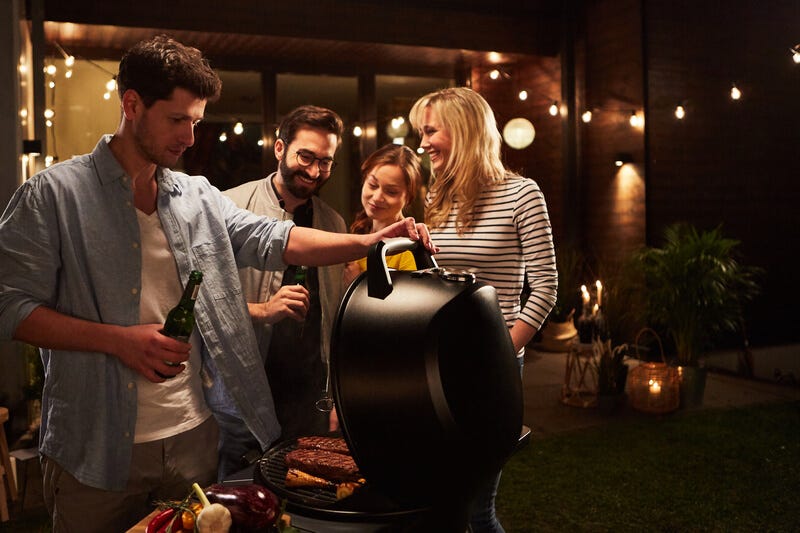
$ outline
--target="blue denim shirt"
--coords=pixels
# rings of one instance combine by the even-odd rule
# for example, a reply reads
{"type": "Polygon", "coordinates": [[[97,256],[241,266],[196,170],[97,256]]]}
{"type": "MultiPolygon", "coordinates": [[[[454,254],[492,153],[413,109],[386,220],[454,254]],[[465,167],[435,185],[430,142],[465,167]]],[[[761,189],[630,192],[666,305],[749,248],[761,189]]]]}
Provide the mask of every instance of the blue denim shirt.
{"type": "MultiPolygon", "coordinates": [[[[96,322],[126,326],[138,324],[141,277],[140,237],[130,180],[107,146],[111,136],[104,136],[93,152],[47,168],[23,184],[15,193],[0,220],[0,339],[11,339],[19,323],[40,305],[72,316],[96,322]]],[[[248,266],[268,270],[284,270],[282,256],[293,223],[255,215],[238,207],[203,178],[158,168],[158,212],[182,280],[195,268],[205,275],[195,308],[196,326],[202,338],[204,366],[213,381],[205,396],[212,410],[238,414],[265,448],[280,435],[271,395],[239,281],[238,267],[248,266]]],[[[100,353],[41,349],[45,370],[40,451],[55,460],[82,483],[103,489],[121,490],[127,482],[137,412],[136,374],[115,357],[100,353]]],[[[218,443],[197,443],[201,446],[214,446],[218,443]]]]}

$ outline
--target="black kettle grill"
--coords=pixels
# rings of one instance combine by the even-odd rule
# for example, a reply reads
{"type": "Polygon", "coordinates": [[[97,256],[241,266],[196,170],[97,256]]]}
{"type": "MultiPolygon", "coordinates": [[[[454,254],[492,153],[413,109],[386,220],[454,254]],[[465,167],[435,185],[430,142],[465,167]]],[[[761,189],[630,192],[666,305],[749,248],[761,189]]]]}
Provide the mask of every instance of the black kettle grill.
{"type": "Polygon", "coordinates": [[[330,364],[333,393],[341,431],[367,484],[345,500],[337,501],[332,491],[320,489],[289,489],[282,484],[287,470],[282,457],[297,446],[294,441],[283,442],[266,452],[255,469],[255,479],[288,500],[287,510],[310,518],[352,523],[341,529],[327,522],[320,531],[407,531],[466,532],[470,507],[477,490],[499,471],[516,447],[530,436],[522,430],[522,387],[513,346],[492,286],[476,281],[473,274],[443,270],[423,248],[407,238],[374,244],[367,255],[368,270],[351,284],[340,305],[332,333],[330,364]],[[390,271],[386,265],[385,256],[411,249],[420,270],[414,272],[390,271]],[[352,522],[390,524],[372,529],[352,522]]]}
{"type": "Polygon", "coordinates": [[[422,247],[407,238],[374,244],[368,253],[368,270],[349,287],[339,308],[331,341],[331,371],[334,396],[342,431],[360,471],[371,486],[404,506],[432,506],[445,521],[442,530],[465,531],[471,502],[477,490],[497,473],[518,444],[522,422],[522,388],[515,351],[493,287],[475,280],[474,274],[442,270],[422,247]],[[384,256],[412,248],[419,269],[414,272],[389,271],[384,256]]]}

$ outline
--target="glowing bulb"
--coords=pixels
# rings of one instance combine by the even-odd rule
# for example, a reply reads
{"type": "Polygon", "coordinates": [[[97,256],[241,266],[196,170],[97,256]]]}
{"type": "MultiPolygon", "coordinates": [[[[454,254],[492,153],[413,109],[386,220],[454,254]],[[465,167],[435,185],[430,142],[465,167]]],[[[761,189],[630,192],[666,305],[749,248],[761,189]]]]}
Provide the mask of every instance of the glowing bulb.
{"type": "Polygon", "coordinates": [[[492,80],[497,80],[500,76],[500,71],[496,69],[492,69],[494,70],[490,71],[489,75],[492,80]]]}
{"type": "Polygon", "coordinates": [[[685,110],[683,106],[682,105],[678,105],[675,109],[674,115],[675,114],[676,119],[682,120],[685,116],[685,110]]]}
{"type": "Polygon", "coordinates": [[[800,50],[794,50],[793,53],[792,58],[794,63],[796,64],[800,64],[800,50]]]}
{"type": "Polygon", "coordinates": [[[263,139],[259,139],[257,142],[257,145],[261,147],[265,146],[263,145],[265,144],[263,139]]]}
{"type": "Polygon", "coordinates": [[[591,111],[588,110],[583,113],[581,117],[583,122],[585,123],[589,123],[592,119],[592,115],[591,111]]]}
{"type": "Polygon", "coordinates": [[[425,150],[421,147],[418,147],[417,149],[417,153],[421,155],[424,154],[425,150]]]}
{"type": "Polygon", "coordinates": [[[635,111],[632,111],[630,117],[629,122],[632,127],[638,127],[636,128],[643,126],[644,121],[643,117],[638,116],[635,111]]]}
{"type": "Polygon", "coordinates": [[[116,81],[112,78],[107,82],[105,86],[108,92],[109,91],[110,92],[115,90],[117,86],[116,81]]]}
{"type": "Polygon", "coordinates": [[[234,126],[233,128],[233,132],[237,135],[241,135],[243,133],[244,129],[243,125],[241,122],[237,122],[234,126]]]}
{"type": "Polygon", "coordinates": [[[363,134],[363,130],[360,126],[356,125],[353,129],[352,132],[355,137],[361,137],[363,134]]]}
{"type": "Polygon", "coordinates": [[[50,81],[48,84],[48,87],[52,89],[53,88],[55,87],[55,83],[54,81],[50,81]]]}
{"type": "Polygon", "coordinates": [[[733,100],[738,100],[741,98],[742,94],[738,87],[734,84],[731,89],[730,91],[730,95],[733,100]]]}
{"type": "Polygon", "coordinates": [[[615,166],[617,167],[621,167],[623,165],[623,161],[619,159],[615,160],[615,166]]]}
{"type": "Polygon", "coordinates": [[[525,90],[521,90],[518,95],[519,99],[519,100],[523,101],[527,100],[528,96],[528,92],[525,90]]]}
{"type": "Polygon", "coordinates": [[[555,101],[550,105],[549,110],[549,114],[552,116],[557,116],[559,112],[558,103],[559,102],[555,101]]]}
{"type": "Polygon", "coordinates": [[[68,78],[68,79],[72,77],[73,71],[71,70],[67,70],[65,73],[65,77],[68,78]]]}
{"type": "Polygon", "coordinates": [[[28,114],[28,110],[25,108],[24,108],[19,111],[19,116],[24,119],[25,118],[26,118],[28,114]]]}
{"type": "Polygon", "coordinates": [[[501,59],[501,55],[498,53],[493,51],[489,53],[489,61],[493,63],[498,63],[501,59]]]}
{"type": "Polygon", "coordinates": [[[106,100],[108,100],[112,97],[111,96],[110,92],[106,92],[103,94],[103,98],[106,100]]]}
{"type": "Polygon", "coordinates": [[[19,65],[18,69],[20,74],[24,75],[27,74],[28,68],[26,63],[22,63],[22,61],[19,65]]]}
{"type": "Polygon", "coordinates": [[[226,142],[227,138],[227,134],[224,132],[222,132],[219,137],[219,141],[222,142],[226,142]]]}
{"type": "Polygon", "coordinates": [[[53,156],[49,155],[48,154],[45,158],[45,166],[48,167],[52,165],[53,163],[53,156]]]}
{"type": "Polygon", "coordinates": [[[65,64],[67,67],[71,67],[74,65],[75,61],[75,57],[71,55],[66,58],[65,59],[65,64]]]}
{"type": "Polygon", "coordinates": [[[57,71],[57,69],[54,65],[50,64],[52,65],[47,65],[44,70],[49,75],[55,75],[57,71]]]}
{"type": "Polygon", "coordinates": [[[44,110],[44,117],[48,119],[49,119],[53,118],[55,113],[54,112],[52,109],[48,108],[44,110]]]}
{"type": "Polygon", "coordinates": [[[52,127],[53,126],[53,122],[52,121],[48,119],[45,123],[48,128],[52,127]]]}
{"type": "Polygon", "coordinates": [[[391,126],[393,129],[397,129],[401,127],[405,122],[404,118],[401,116],[400,116],[393,118],[391,121],[391,126]]]}

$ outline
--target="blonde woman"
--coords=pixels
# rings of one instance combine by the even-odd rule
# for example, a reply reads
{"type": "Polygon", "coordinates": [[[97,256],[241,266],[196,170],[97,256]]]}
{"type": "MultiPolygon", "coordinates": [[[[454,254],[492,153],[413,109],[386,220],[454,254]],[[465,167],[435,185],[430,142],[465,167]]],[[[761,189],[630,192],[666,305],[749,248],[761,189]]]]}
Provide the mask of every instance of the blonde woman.
{"type": "MultiPolygon", "coordinates": [[[[418,156],[407,146],[387,144],[371,154],[362,165],[362,184],[361,197],[362,209],[356,216],[350,228],[351,233],[364,234],[376,232],[404,218],[403,211],[414,199],[421,181],[421,170],[418,156]]],[[[406,251],[387,258],[387,266],[399,270],[416,270],[416,265],[412,254],[406,251]]],[[[366,257],[357,261],[348,263],[344,273],[345,286],[349,285],[360,273],[366,270],[366,257]]]]}
{"type": "MultiPolygon", "coordinates": [[[[421,146],[431,158],[432,183],[426,199],[425,218],[433,239],[439,249],[435,259],[440,266],[471,271],[479,280],[496,287],[500,305],[522,368],[525,345],[534,337],[556,301],[557,275],[550,222],[543,194],[536,183],[506,169],[500,158],[501,139],[493,112],[483,97],[468,88],[446,88],[424,96],[415,103],[410,112],[410,121],[421,137],[421,146]],[[521,302],[522,289],[526,279],[532,291],[524,306],[521,302]]],[[[473,504],[470,527],[473,532],[504,532],[496,518],[494,501],[500,478],[500,473],[478,496],[473,504]]]]}

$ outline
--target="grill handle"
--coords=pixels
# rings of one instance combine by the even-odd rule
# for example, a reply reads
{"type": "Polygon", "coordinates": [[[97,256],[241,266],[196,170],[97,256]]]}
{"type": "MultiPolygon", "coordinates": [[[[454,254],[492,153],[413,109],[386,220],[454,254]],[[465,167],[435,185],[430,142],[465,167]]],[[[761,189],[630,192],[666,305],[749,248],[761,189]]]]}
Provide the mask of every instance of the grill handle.
{"type": "Polygon", "coordinates": [[[418,241],[406,238],[395,238],[377,242],[369,248],[367,256],[367,272],[368,296],[381,299],[385,299],[393,290],[392,281],[386,261],[386,256],[410,250],[414,257],[417,269],[437,268],[438,265],[433,257],[425,247],[420,245],[418,241]]]}

